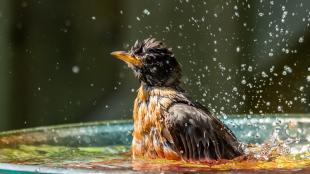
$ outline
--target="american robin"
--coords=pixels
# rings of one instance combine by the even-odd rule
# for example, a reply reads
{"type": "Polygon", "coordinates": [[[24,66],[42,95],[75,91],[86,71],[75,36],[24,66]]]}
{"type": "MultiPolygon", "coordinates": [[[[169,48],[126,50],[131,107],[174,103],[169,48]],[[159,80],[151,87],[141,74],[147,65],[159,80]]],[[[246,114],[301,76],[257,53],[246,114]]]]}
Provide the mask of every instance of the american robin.
{"type": "Polygon", "coordinates": [[[230,130],[216,117],[206,108],[190,99],[185,91],[181,86],[181,68],[171,50],[164,43],[153,38],[149,38],[140,42],[136,42],[129,52],[117,51],[111,53],[113,56],[126,62],[132,70],[141,83],[134,103],[133,116],[134,125],[132,147],[133,157],[166,158],[164,159],[193,161],[206,161],[224,159],[231,159],[239,156],[243,154],[241,144],[230,130]]]}

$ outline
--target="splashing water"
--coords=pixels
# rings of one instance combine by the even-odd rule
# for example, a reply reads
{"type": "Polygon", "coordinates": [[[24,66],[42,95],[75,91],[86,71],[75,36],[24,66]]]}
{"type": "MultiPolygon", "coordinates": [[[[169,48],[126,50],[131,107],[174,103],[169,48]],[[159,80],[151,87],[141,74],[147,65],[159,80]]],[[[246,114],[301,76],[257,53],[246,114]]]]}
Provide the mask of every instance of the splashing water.
{"type": "Polygon", "coordinates": [[[22,169],[29,166],[37,170],[55,169],[81,170],[98,172],[103,171],[151,171],[186,172],[211,171],[252,170],[251,171],[269,170],[276,171],[280,170],[295,171],[297,170],[307,174],[310,168],[309,134],[310,130],[310,120],[304,116],[277,116],[276,119],[270,116],[263,118],[254,115],[244,116],[226,116],[222,118],[227,125],[235,132],[237,137],[242,141],[246,143],[244,146],[246,155],[232,160],[225,160],[215,161],[208,163],[201,163],[178,161],[170,161],[162,159],[132,159],[130,151],[131,138],[130,131],[132,128],[130,121],[124,121],[82,124],[75,125],[37,128],[32,130],[25,130],[0,134],[0,168],[7,169],[7,165],[11,165],[10,167],[22,169]]]}
{"type": "Polygon", "coordinates": [[[100,170],[123,169],[149,171],[165,170],[168,171],[199,171],[222,170],[233,170],[237,169],[256,170],[272,170],[279,169],[283,170],[298,169],[302,169],[310,165],[310,153],[291,154],[286,151],[285,144],[277,145],[264,144],[260,146],[255,146],[247,148],[248,154],[244,157],[237,158],[233,160],[223,160],[212,163],[189,163],[181,161],[170,161],[162,159],[137,159],[133,160],[130,155],[130,146],[119,146],[97,147],[71,147],[44,145],[37,146],[25,145],[19,146],[15,149],[4,149],[0,150],[1,154],[1,162],[13,163],[23,165],[39,165],[48,164],[48,167],[60,167],[80,169],[91,169],[100,170]]]}

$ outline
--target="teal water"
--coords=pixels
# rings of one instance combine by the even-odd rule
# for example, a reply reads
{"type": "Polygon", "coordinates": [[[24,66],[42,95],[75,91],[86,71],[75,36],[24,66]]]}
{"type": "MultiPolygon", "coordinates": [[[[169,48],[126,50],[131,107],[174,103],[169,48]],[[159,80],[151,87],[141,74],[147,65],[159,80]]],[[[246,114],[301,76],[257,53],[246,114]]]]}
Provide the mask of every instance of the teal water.
{"type": "Polygon", "coordinates": [[[310,115],[294,114],[290,115],[267,115],[263,116],[259,115],[239,115],[224,117],[221,118],[232,130],[241,141],[245,143],[248,158],[221,162],[212,165],[188,163],[176,161],[140,159],[132,160],[130,153],[132,122],[128,120],[122,121],[113,121],[53,126],[5,132],[0,134],[0,173],[109,173],[127,173],[156,172],[161,171],[168,172],[205,172],[228,173],[259,173],[268,171],[279,172],[292,172],[309,173],[310,168],[310,115]]]}

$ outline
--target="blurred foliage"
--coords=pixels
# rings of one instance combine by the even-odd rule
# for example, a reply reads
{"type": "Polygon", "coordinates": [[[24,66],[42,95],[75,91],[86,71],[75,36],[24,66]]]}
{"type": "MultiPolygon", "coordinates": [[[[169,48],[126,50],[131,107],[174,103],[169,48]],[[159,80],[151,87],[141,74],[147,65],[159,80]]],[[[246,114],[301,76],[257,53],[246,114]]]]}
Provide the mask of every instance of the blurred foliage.
{"type": "Polygon", "coordinates": [[[283,0],[275,1],[218,1],[214,0],[206,1],[176,0],[169,1],[161,0],[156,1],[96,0],[85,1],[79,0],[53,1],[47,0],[0,0],[0,44],[0,126],[1,130],[34,126],[106,119],[131,118],[131,109],[138,83],[128,68],[121,62],[113,59],[108,53],[115,50],[128,49],[135,40],[153,37],[163,40],[172,47],[183,68],[185,86],[194,98],[212,109],[216,113],[264,113],[309,112],[309,103],[310,61],[309,40],[310,2],[306,0],[290,1],[283,0]]]}

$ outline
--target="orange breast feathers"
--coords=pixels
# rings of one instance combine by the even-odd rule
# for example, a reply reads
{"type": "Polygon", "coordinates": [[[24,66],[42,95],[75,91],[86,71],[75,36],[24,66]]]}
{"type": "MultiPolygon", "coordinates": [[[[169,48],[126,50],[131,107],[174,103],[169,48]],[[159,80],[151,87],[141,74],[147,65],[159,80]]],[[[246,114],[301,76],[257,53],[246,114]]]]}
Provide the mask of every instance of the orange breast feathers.
{"type": "Polygon", "coordinates": [[[156,89],[145,89],[142,85],[138,91],[137,97],[135,100],[133,114],[134,126],[132,148],[134,158],[140,156],[145,156],[151,158],[157,158],[157,157],[169,159],[180,159],[179,155],[170,147],[166,145],[169,137],[169,133],[164,126],[165,114],[167,112],[167,108],[174,102],[174,96],[176,95],[176,91],[168,88],[156,89]]]}

